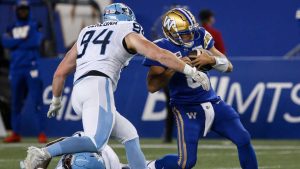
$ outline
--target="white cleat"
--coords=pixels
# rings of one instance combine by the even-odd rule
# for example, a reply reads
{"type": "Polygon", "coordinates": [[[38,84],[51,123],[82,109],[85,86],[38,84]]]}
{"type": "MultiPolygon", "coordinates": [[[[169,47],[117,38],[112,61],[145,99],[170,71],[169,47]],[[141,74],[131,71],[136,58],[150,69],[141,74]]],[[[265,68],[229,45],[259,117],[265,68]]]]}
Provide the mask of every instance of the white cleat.
{"type": "Polygon", "coordinates": [[[51,159],[51,157],[49,153],[44,149],[31,146],[31,147],[28,148],[27,152],[27,156],[25,160],[20,162],[20,165],[21,169],[46,169],[51,159]]]}
{"type": "Polygon", "coordinates": [[[153,161],[147,161],[147,165],[148,169],[156,169],[155,166],[155,164],[156,160],[151,160],[153,161]]]}

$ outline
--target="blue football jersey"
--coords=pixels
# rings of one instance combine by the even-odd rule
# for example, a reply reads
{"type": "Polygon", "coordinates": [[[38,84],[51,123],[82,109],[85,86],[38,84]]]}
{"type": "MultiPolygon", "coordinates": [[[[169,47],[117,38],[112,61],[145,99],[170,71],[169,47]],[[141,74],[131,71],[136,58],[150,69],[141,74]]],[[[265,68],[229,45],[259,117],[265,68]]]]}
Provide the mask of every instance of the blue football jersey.
{"type": "MultiPolygon", "coordinates": [[[[200,83],[194,81],[191,77],[187,77],[182,73],[176,72],[170,80],[168,85],[170,92],[170,100],[171,104],[196,104],[205,102],[213,100],[218,98],[215,92],[211,89],[208,91],[204,91],[200,83]]],[[[203,28],[199,27],[195,34],[194,44],[191,48],[187,48],[183,46],[176,45],[170,41],[166,37],[155,41],[156,45],[164,49],[166,49],[177,55],[179,57],[187,57],[189,52],[190,52],[194,49],[201,48],[208,50],[214,46],[214,41],[211,35],[203,28]]],[[[160,66],[166,68],[165,66],[156,61],[146,58],[145,58],[142,65],[149,66],[160,66]]],[[[205,72],[208,76],[209,76],[209,72],[205,72]]]]}

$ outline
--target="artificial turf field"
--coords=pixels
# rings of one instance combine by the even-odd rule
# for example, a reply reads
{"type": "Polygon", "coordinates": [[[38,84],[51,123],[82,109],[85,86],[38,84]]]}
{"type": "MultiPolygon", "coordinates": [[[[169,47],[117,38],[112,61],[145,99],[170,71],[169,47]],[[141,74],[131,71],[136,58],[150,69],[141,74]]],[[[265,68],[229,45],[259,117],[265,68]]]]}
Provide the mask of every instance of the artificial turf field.
{"type": "MultiPolygon", "coordinates": [[[[255,147],[259,163],[259,169],[300,169],[300,140],[294,140],[290,141],[282,140],[254,140],[253,143],[255,147]]],[[[198,153],[198,160],[195,169],[240,169],[236,149],[234,145],[227,141],[221,140],[204,140],[199,142],[198,153]]],[[[25,158],[26,152],[26,148],[31,145],[38,146],[43,146],[38,144],[37,144],[35,139],[24,139],[22,143],[10,144],[6,144],[0,143],[0,169],[18,169],[20,160],[25,158]]],[[[173,144],[163,144],[159,139],[141,139],[141,145],[144,153],[149,160],[155,159],[161,157],[165,154],[170,153],[177,153],[175,141],[173,144]]],[[[123,146],[112,140],[110,144],[116,152],[123,163],[126,163],[126,158],[123,146]]],[[[49,168],[54,169],[59,159],[55,157],[52,161],[49,168]]]]}

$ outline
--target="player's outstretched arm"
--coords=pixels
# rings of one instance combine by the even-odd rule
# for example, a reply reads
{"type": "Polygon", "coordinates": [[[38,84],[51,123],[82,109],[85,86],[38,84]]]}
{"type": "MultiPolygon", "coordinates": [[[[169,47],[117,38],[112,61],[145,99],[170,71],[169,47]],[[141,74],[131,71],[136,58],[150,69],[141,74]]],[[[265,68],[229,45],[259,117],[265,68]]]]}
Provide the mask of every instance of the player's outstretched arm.
{"type": "Polygon", "coordinates": [[[56,70],[54,75],[53,80],[52,86],[53,96],[58,97],[60,97],[61,96],[64,85],[65,80],[69,74],[75,70],[76,64],[77,53],[77,49],[76,42],[71,49],[67,52],[64,58],[59,65],[56,70]]]}
{"type": "Polygon", "coordinates": [[[156,45],[145,38],[143,35],[135,33],[129,33],[125,38],[126,44],[129,49],[134,51],[144,56],[153,60],[155,60],[168,67],[182,73],[192,76],[193,72],[197,69],[194,69],[190,66],[186,64],[175,56],[174,54],[167,50],[161,48],[156,45]]]}
{"type": "Polygon", "coordinates": [[[125,41],[128,49],[136,52],[149,58],[153,60],[155,60],[168,67],[179,72],[181,72],[188,76],[189,76],[196,81],[201,83],[203,88],[206,90],[210,90],[209,80],[206,74],[197,70],[195,67],[191,67],[191,66],[178,59],[176,55],[175,55],[169,51],[161,48],[156,45],[148,40],[143,36],[140,34],[134,33],[130,33],[125,37],[125,41]]]}
{"type": "Polygon", "coordinates": [[[53,96],[51,104],[48,112],[47,115],[49,118],[53,117],[57,115],[61,107],[61,99],[62,91],[64,87],[65,80],[69,74],[75,70],[76,66],[77,51],[77,47],[76,43],[75,43],[72,48],[68,51],[64,58],[61,62],[56,70],[56,71],[53,78],[52,87],[53,96]]]}
{"type": "MultiPolygon", "coordinates": [[[[158,91],[163,88],[167,86],[170,80],[173,76],[175,72],[173,69],[167,69],[161,66],[151,66],[148,72],[147,77],[147,87],[149,92],[153,93],[158,91]]],[[[191,66],[191,61],[188,57],[184,57],[180,59],[191,66]]]]}
{"type": "Polygon", "coordinates": [[[148,91],[152,93],[156,92],[165,87],[166,87],[173,75],[174,75],[175,71],[172,69],[165,69],[164,67],[158,66],[151,66],[147,75],[147,85],[148,91]]]}

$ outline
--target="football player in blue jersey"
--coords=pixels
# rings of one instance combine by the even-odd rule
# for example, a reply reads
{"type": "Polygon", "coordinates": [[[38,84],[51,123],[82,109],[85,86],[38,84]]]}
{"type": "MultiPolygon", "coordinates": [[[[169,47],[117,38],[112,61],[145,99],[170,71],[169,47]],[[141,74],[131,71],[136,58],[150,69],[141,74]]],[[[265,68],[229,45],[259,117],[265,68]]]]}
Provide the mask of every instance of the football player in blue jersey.
{"type": "MultiPolygon", "coordinates": [[[[230,140],[237,146],[240,164],[243,169],[257,169],[258,166],[255,152],[250,141],[250,136],[247,130],[243,127],[238,114],[234,109],[218,97],[213,89],[206,90],[198,83],[181,73],[178,73],[173,70],[166,67],[155,61],[145,58],[143,64],[150,67],[148,74],[147,81],[148,90],[152,93],[158,91],[168,85],[170,92],[170,101],[175,117],[177,124],[177,131],[178,155],[167,155],[160,159],[151,162],[147,165],[152,169],[175,169],[180,168],[185,169],[189,169],[195,166],[197,159],[197,154],[198,140],[207,135],[207,131],[211,130],[230,140]]],[[[233,68],[231,63],[226,56],[217,50],[214,46],[214,41],[211,35],[203,28],[199,27],[190,11],[183,8],[176,8],[167,12],[164,16],[162,21],[165,38],[160,39],[154,42],[162,48],[169,50],[186,62],[203,70],[209,76],[208,70],[213,68],[221,72],[231,72],[233,68]]]]}

